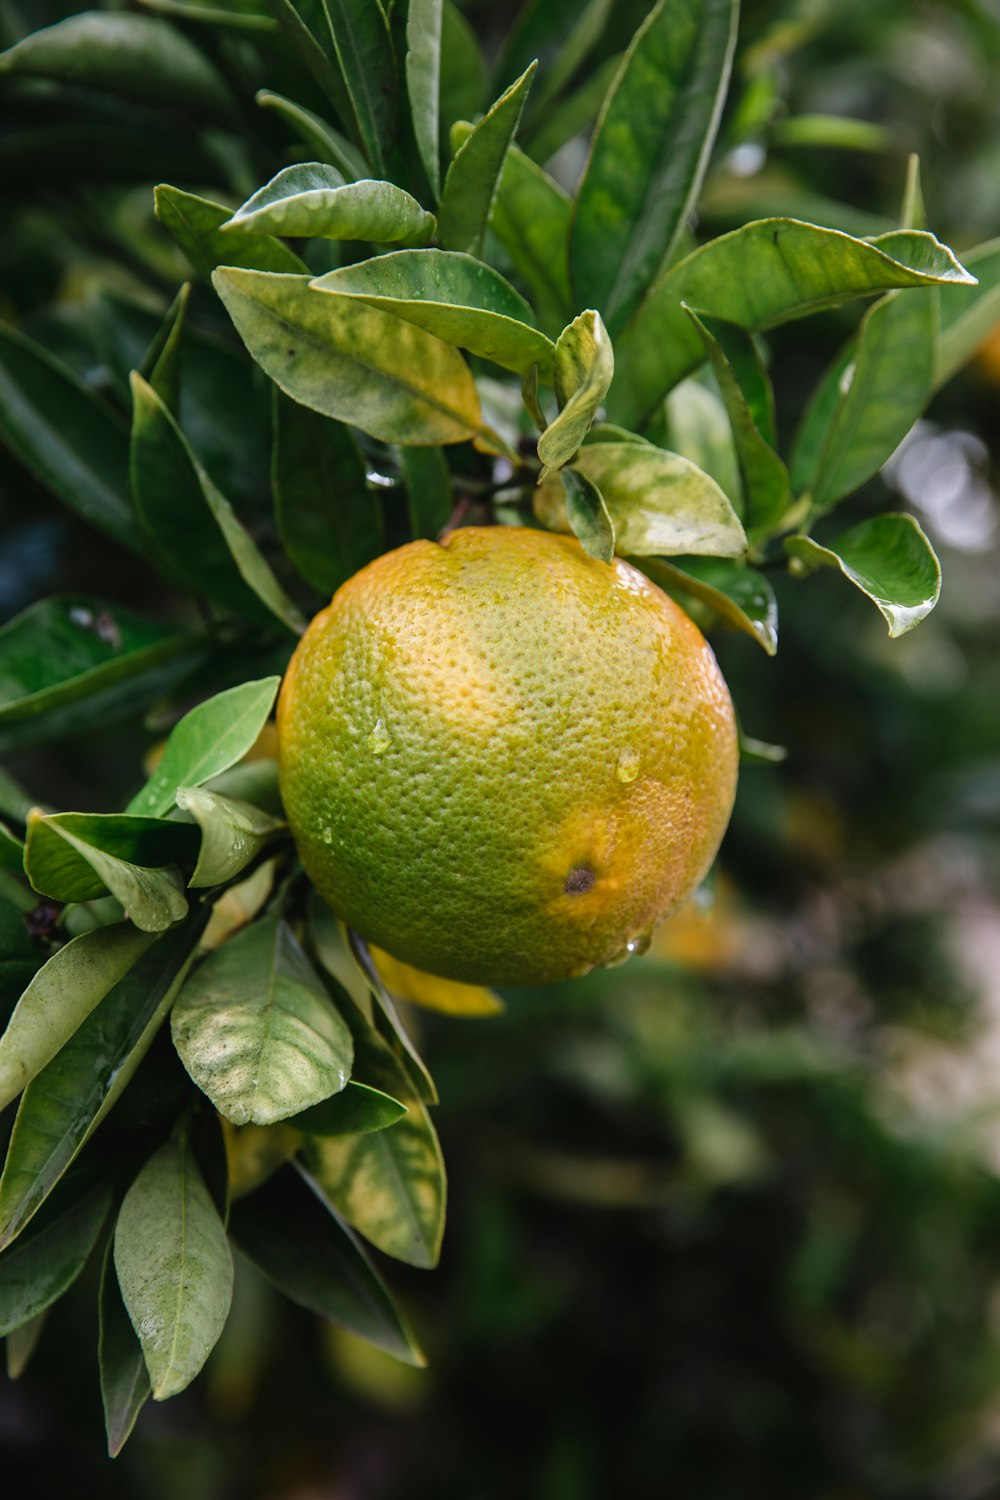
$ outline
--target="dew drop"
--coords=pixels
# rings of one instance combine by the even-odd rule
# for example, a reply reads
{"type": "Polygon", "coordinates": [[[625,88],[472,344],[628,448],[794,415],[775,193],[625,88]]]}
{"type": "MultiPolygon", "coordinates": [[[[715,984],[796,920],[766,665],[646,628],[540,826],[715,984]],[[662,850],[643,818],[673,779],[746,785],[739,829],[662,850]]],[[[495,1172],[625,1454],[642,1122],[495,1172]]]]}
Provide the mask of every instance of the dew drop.
{"type": "Polygon", "coordinates": [[[380,755],[386,751],[392,743],[391,736],[383,719],[379,717],[369,737],[369,745],[375,755],[380,755]]]}
{"type": "Polygon", "coordinates": [[[325,844],[331,844],[333,839],[332,827],[328,825],[323,830],[322,838],[325,844]]]}
{"type": "Polygon", "coordinates": [[[620,753],[617,760],[615,773],[619,781],[625,785],[635,781],[638,776],[640,762],[638,753],[631,747],[626,747],[620,753]]]}

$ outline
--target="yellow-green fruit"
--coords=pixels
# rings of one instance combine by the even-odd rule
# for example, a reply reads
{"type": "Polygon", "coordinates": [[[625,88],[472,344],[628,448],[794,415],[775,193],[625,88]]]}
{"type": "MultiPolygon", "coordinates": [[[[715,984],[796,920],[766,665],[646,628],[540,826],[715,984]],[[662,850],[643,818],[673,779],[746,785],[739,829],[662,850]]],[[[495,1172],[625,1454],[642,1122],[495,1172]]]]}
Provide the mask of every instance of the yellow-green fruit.
{"type": "Polygon", "coordinates": [[[304,865],[324,900],[361,935],[416,967],[471,983],[524,984],[567,978],[645,947],[653,925],[688,898],[715,856],[732,808],[737,773],[737,740],[731,699],[712,652],[690,618],[642,574],[619,559],[610,566],[587,555],[574,539],[535,530],[499,527],[455,530],[443,544],[420,540],[383,556],[350,579],[311,624],[293,656],[277,708],[281,782],[288,819],[304,865]]]}

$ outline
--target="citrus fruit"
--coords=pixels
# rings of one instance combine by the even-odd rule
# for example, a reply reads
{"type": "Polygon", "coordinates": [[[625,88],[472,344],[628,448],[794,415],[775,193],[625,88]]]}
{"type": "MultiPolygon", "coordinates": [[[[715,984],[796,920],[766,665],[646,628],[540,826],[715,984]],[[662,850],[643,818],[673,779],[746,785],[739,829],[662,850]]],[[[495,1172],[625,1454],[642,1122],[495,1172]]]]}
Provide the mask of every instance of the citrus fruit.
{"type": "Polygon", "coordinates": [[[530,529],[497,526],[456,530],[441,544],[421,539],[382,556],[345,583],[311,624],[294,653],[278,703],[281,792],[304,868],[332,909],[363,937],[419,969],[475,984],[524,984],[567,978],[646,947],[654,924],[684,901],[707,871],[726,827],[736,789],[737,741],[731,700],[713,654],[695,625],[677,605],[629,563],[596,561],[572,538],[530,529]]]}

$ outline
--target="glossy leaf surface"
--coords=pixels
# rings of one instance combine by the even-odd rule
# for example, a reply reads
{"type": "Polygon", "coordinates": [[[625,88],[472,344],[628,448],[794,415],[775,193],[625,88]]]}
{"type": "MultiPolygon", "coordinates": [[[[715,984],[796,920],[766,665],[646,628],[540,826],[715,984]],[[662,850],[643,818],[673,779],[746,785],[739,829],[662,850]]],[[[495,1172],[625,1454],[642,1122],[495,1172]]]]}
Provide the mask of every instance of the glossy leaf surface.
{"type": "Polygon", "coordinates": [[[441,186],[440,163],[440,135],[441,51],[443,16],[442,0],[409,0],[406,28],[405,76],[415,140],[433,197],[436,201],[440,195],[441,186]]]}
{"type": "Polygon", "coordinates": [[[335,239],[422,244],[432,237],[436,226],[434,216],[424,210],[411,195],[389,182],[367,179],[346,183],[339,170],[327,164],[315,162],[288,166],[244,203],[222,228],[228,236],[246,232],[300,237],[315,236],[335,239]]]}
{"type": "Polygon", "coordinates": [[[451,443],[469,439],[480,427],[479,403],[470,371],[455,350],[418,328],[352,299],[310,289],[307,277],[278,276],[226,268],[217,272],[213,282],[254,359],[285,393],[310,408],[353,425],[390,443],[451,443]]]}
{"type": "Polygon", "coordinates": [[[887,622],[890,636],[899,636],[914,628],[933,608],[940,594],[940,565],[929,542],[913,516],[888,514],[865,521],[838,536],[827,548],[805,536],[788,537],[785,542],[786,553],[810,570],[818,566],[834,567],[871,598],[887,622]]]}
{"type": "Polygon", "coordinates": [[[538,440],[538,454],[543,466],[542,479],[549,470],[559,469],[571,460],[583,442],[607,393],[614,374],[614,356],[610,339],[599,314],[591,310],[582,313],[562,331],[555,346],[553,368],[556,394],[562,409],[538,440]]]}
{"type": "Polygon", "coordinates": [[[586,552],[604,562],[610,563],[614,557],[616,539],[615,528],[602,495],[596,484],[580,471],[565,467],[560,475],[564,490],[566,514],[569,525],[586,552]]]}
{"type": "Polygon", "coordinates": [[[145,932],[161,932],[185,916],[188,906],[181,889],[183,882],[172,866],[193,857],[192,829],[176,824],[118,814],[67,813],[48,815],[35,812],[29,816],[24,868],[35,889],[57,901],[86,901],[110,891],[122,905],[131,921],[145,932]]]}
{"type": "Polygon", "coordinates": [[[35,1318],[62,1295],[80,1274],[95,1245],[107,1218],[112,1196],[110,1187],[97,1187],[81,1196],[79,1192],[60,1194],[38,1218],[29,1235],[0,1254],[0,1336],[5,1336],[35,1318]]]}
{"type": "Polygon", "coordinates": [[[232,1295],[233,1273],[232,1259],[222,1222],[198,1168],[190,1142],[183,1136],[175,1136],[147,1163],[127,1193],[119,1214],[114,1241],[114,1263],[125,1306],[142,1347],[154,1400],[162,1400],[178,1393],[199,1373],[225,1326],[232,1295]]]}
{"type": "Polygon", "coordinates": [[[444,248],[478,255],[481,250],[508,150],[514,137],[537,64],[532,63],[515,83],[510,85],[485,115],[460,142],[446,174],[438,215],[439,238],[444,248]]]}
{"type": "Polygon", "coordinates": [[[685,557],[669,563],[662,559],[643,559],[642,569],[658,584],[672,593],[679,592],[699,599],[710,606],[723,620],[752,636],[770,657],[776,654],[778,639],[778,611],[773,589],[765,576],[756,569],[723,559],[685,557]]]}

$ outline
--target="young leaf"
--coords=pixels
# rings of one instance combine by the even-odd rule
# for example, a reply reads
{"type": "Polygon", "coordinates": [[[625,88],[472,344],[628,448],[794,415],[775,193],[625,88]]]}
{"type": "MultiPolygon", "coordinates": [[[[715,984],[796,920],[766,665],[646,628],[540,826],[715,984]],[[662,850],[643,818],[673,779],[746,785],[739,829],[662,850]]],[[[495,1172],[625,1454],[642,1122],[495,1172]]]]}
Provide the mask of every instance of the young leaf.
{"type": "Polygon", "coordinates": [[[95,724],[111,722],[117,714],[139,710],[191,668],[206,646],[203,636],[174,634],[120,606],[108,604],[89,595],[62,595],[39,601],[0,629],[0,750],[6,752],[35,740],[55,739],[95,724]]]}
{"type": "Polygon", "coordinates": [[[582,313],[562,331],[556,344],[553,359],[553,370],[556,392],[562,410],[538,440],[538,454],[543,464],[542,479],[549,470],[559,469],[571,460],[584,440],[607,393],[614,375],[614,355],[609,336],[599,313],[590,310],[582,313]]]}
{"type": "Polygon", "coordinates": [[[193,888],[214,886],[228,881],[250,864],[267,844],[286,827],[285,823],[249,803],[222,795],[204,788],[179,787],[176,794],[176,806],[194,817],[201,830],[201,846],[197,864],[189,882],[193,888]]]}
{"type": "Polygon", "coordinates": [[[301,259],[279,240],[266,235],[243,235],[236,239],[221,232],[221,228],[231,217],[231,209],[168,185],[159,185],[154,190],[155,215],[177,243],[197,273],[208,280],[218,265],[246,267],[260,271],[298,273],[307,269],[301,259]]]}
{"type": "Polygon", "coordinates": [[[63,946],[39,969],[19,999],[0,1041],[0,1110],[6,1106],[51,1061],[95,1007],[150,946],[155,937],[124,923],[87,932],[63,946]]]}
{"type": "Polygon", "coordinates": [[[700,187],[725,97],[737,28],[738,0],[658,0],[633,38],[603,106],[580,187],[569,242],[570,274],[578,300],[600,308],[613,334],[622,329],[661,267],[667,264],[700,187]]]}
{"type": "Polygon", "coordinates": [[[126,810],[130,814],[161,817],[173,807],[178,788],[201,785],[234,766],[254,744],[268,718],[280,684],[279,677],[269,677],[256,681],[247,682],[218,694],[190,710],[171,732],[158,767],[144,788],[133,797],[126,810]]]}
{"type": "Polygon", "coordinates": [[[332,239],[421,244],[433,237],[436,226],[434,215],[426,212],[412,196],[391,183],[368,179],[347,183],[335,167],[316,162],[286,167],[242,205],[223,227],[224,234],[250,232],[291,236],[318,236],[332,239]]]}
{"type": "Polygon", "coordinates": [[[56,1056],[27,1087],[19,1107],[0,1184],[0,1248],[12,1242],[44,1202],[94,1130],[114,1106],[134,1074],[170,1008],[208,919],[207,907],[176,931],[160,939],[98,1004],[56,1056]]]}
{"type": "Polygon", "coordinates": [[[161,932],[186,915],[187,905],[174,864],[190,860],[194,852],[193,830],[183,825],[116,814],[107,815],[70,813],[46,815],[36,810],[29,815],[24,868],[36,891],[58,901],[86,901],[111,891],[136,926],[147,932],[161,932]]]}
{"type": "Polygon", "coordinates": [[[686,557],[669,563],[662,559],[642,559],[642,570],[669,593],[682,592],[699,599],[710,606],[721,618],[750,635],[770,657],[776,655],[778,632],[778,611],[773,589],[765,576],[755,569],[723,559],[686,557]]]}
{"type": "Polygon", "coordinates": [[[48,1315],[47,1308],[26,1323],[8,1333],[5,1342],[7,1375],[10,1382],[19,1379],[26,1369],[37,1345],[48,1315]]]}
{"type": "Polygon", "coordinates": [[[1000,238],[977,247],[965,255],[964,262],[978,282],[976,288],[943,286],[940,291],[941,334],[936,383],[940,386],[953,376],[1000,325],[1000,238]]]}
{"type": "MultiPolygon", "coordinates": [[[[746,550],[746,536],[732,505],[713,480],[686,459],[642,443],[598,443],[581,448],[574,466],[600,488],[615,528],[617,549],[620,555],[693,554],[727,557],[741,556],[746,550]]],[[[539,517],[550,529],[569,530],[560,486],[545,484],[535,493],[539,517]]]]}
{"type": "Polygon", "coordinates": [[[440,85],[442,30],[442,0],[410,0],[406,28],[407,51],[405,59],[406,82],[415,140],[434,201],[440,197],[440,85]]]}
{"type": "Polygon", "coordinates": [[[608,404],[613,421],[639,428],[667,392],[704,359],[703,346],[681,303],[753,332],[838,303],[889,289],[942,284],[972,284],[972,279],[948,249],[926,232],[895,232],[870,242],[787,218],[757,221],[707,243],[669,269],[653,288],[616,343],[617,379],[608,404]]]}
{"type": "Polygon", "coordinates": [[[565,467],[560,474],[564,490],[566,515],[570,527],[587,553],[608,564],[613,560],[615,548],[615,528],[600,490],[584,473],[565,467]]]}
{"type": "Polygon", "coordinates": [[[874,601],[887,622],[892,638],[906,633],[922,621],[934,607],[940,594],[940,566],[930,543],[914,517],[903,514],[887,514],[865,521],[836,537],[828,548],[803,535],[786,538],[784,550],[808,572],[822,565],[836,568],[874,601]]]}
{"type": "Polygon", "coordinates": [[[558,333],[572,313],[566,254],[572,200],[561,187],[527,156],[513,146],[508,150],[492,212],[491,226],[532,295],[541,326],[551,333],[558,333]]]}
{"type": "Polygon", "coordinates": [[[140,544],[128,494],[127,433],[122,419],[71,370],[22,333],[0,323],[0,439],[22,464],[70,509],[122,545],[139,552],[140,544]]]}
{"type": "Polygon", "coordinates": [[[200,1371],[224,1328],[232,1297],[233,1263],[223,1226],[198,1168],[189,1140],[178,1134],[159,1150],[134,1181],[123,1202],[114,1236],[114,1262],[125,1305],[141,1344],[154,1400],[163,1400],[182,1391],[200,1371]]]}
{"type": "Polygon", "coordinates": [[[29,1234],[16,1246],[7,1248],[0,1257],[0,1337],[5,1336],[37,1317],[63,1294],[81,1273],[99,1237],[111,1206],[112,1194],[110,1186],[103,1185],[81,1194],[77,1191],[61,1194],[50,1203],[29,1234]]]}
{"type": "Polygon", "coordinates": [[[869,309],[847,349],[836,358],[813,398],[797,438],[792,460],[796,489],[808,491],[816,507],[828,507],[851,493],[873,476],[898,446],[926,406],[934,388],[938,319],[937,297],[926,292],[892,292],[869,309]]]}
{"type": "Polygon", "coordinates": [[[268,90],[259,90],[254,101],[261,107],[275,110],[286,119],[309,150],[320,159],[325,160],[342,173],[344,181],[356,181],[367,176],[367,164],[355,147],[338,131],[318,115],[293,101],[268,90]]]}
{"type": "MultiPolygon", "coordinates": [[[[717,335],[722,332],[715,320],[704,321],[690,308],[684,307],[700,334],[727,410],[734,437],[742,484],[743,500],[743,518],[750,540],[766,538],[777,526],[791,502],[787,468],[767,439],[763,436],[725,348],[717,335]]],[[[728,336],[749,341],[749,334],[733,328],[728,336]]]]}
{"type": "Polygon", "coordinates": [[[184,282],[178,292],[138,368],[138,373],[146,380],[167,409],[176,414],[179,406],[180,384],[180,350],[192,283],[184,282]]]}
{"type": "Polygon", "coordinates": [[[307,1178],[285,1169],[233,1208],[231,1231],[236,1244],[280,1291],[298,1304],[347,1329],[409,1364],[422,1365],[426,1362],[386,1288],[355,1236],[321,1199],[307,1178]]]}
{"type": "Polygon", "coordinates": [[[346,1137],[309,1137],[303,1153],[304,1162],[326,1202],[386,1254],[412,1265],[429,1268],[437,1263],[444,1226],[446,1189],[444,1164],[434,1128],[423,1104],[413,1093],[405,1098],[407,1113],[397,1124],[378,1132],[346,1137]]]}
{"type": "Polygon", "coordinates": [[[537,64],[533,62],[515,83],[509,87],[459,145],[446,174],[438,215],[439,238],[445,249],[480,253],[509,148],[514,137],[537,64]]]}
{"type": "Polygon", "coordinates": [[[350,1075],[353,1053],[350,1031],[329,1001],[325,987],[300,948],[289,926],[276,916],[255,923],[208,957],[185,983],[171,1017],[174,1045],[193,1080],[232,1124],[270,1124],[283,1120],[343,1089],[350,1075]]]}
{"type": "Polygon", "coordinates": [[[252,538],[189,447],[180,428],[155,391],[134,371],[132,385],[134,407],[131,462],[134,501],[159,562],[178,586],[193,592],[205,592],[240,613],[271,614],[295,633],[301,633],[306,623],[284,592],[252,538]]]}
{"type": "Polygon", "coordinates": [[[322,0],[340,68],[353,111],[359,137],[368,159],[379,175],[384,175],[388,152],[395,125],[396,78],[394,54],[387,20],[381,4],[365,0],[322,0]]]}
{"type": "Polygon", "coordinates": [[[235,103],[226,83],[200,50],[181,32],[163,20],[127,12],[93,11],[71,16],[52,26],[35,31],[0,56],[0,73],[35,76],[138,100],[145,105],[193,114],[206,121],[232,126],[237,117],[235,103]]]}
{"type": "Polygon", "coordinates": [[[364,458],[349,428],[290,400],[274,388],[274,439],[271,474],[278,530],[288,556],[305,579],[325,597],[384,550],[384,520],[379,496],[368,490],[364,458]]]}
{"type": "Polygon", "coordinates": [[[255,360],[286,394],[314,410],[346,422],[386,442],[425,444],[463,442],[479,431],[480,407],[469,368],[455,351],[418,328],[351,299],[309,289],[307,277],[280,276],[226,268],[216,272],[213,281],[237,329],[255,360]]]}
{"type": "Polygon", "coordinates": [[[410,447],[401,450],[401,462],[407,490],[408,514],[411,536],[435,541],[450,519],[454,506],[451,476],[444,454],[439,447],[418,449],[410,447]]]}
{"type": "Polygon", "coordinates": [[[390,992],[398,998],[444,1014],[465,1017],[478,1017],[495,1015],[503,1011],[503,1003],[495,992],[478,985],[471,985],[430,974],[402,962],[383,950],[370,945],[369,952],[379,974],[390,992]]]}
{"type": "Polygon", "coordinates": [[[272,32],[277,30],[277,23],[271,16],[256,8],[253,0],[218,0],[214,3],[206,3],[202,0],[139,0],[150,9],[176,19],[244,33],[272,32]]]}
{"type": "Polygon", "coordinates": [[[432,249],[398,251],[334,270],[310,284],[315,288],[351,296],[422,328],[447,342],[523,375],[536,363],[544,379],[551,378],[553,343],[534,328],[531,308],[501,275],[469,255],[432,249]]]}
{"type": "Polygon", "coordinates": [[[293,1120],[294,1127],[307,1135],[331,1136],[350,1135],[385,1129],[394,1124],[407,1112],[404,1104],[379,1089],[351,1080],[342,1091],[300,1113],[293,1120]]]}
{"type": "Polygon", "coordinates": [[[109,1457],[117,1457],[131,1433],[140,1411],[150,1393],[150,1382],[141,1347],[125,1309],[114,1269],[112,1237],[108,1242],[102,1268],[99,1296],[98,1360],[109,1457]]]}

